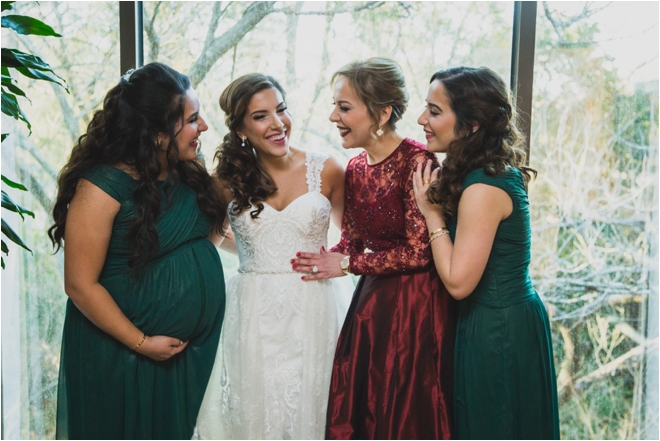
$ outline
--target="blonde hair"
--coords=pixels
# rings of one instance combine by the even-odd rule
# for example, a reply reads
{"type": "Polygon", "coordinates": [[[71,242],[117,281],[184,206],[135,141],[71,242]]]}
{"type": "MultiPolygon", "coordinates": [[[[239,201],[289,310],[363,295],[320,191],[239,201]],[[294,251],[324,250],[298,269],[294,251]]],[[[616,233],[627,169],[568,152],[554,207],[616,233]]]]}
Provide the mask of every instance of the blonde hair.
{"type": "Polygon", "coordinates": [[[367,108],[370,115],[375,123],[379,123],[381,111],[388,106],[392,106],[392,112],[390,118],[386,124],[392,129],[396,129],[396,124],[401,118],[405,112],[409,98],[403,73],[398,63],[387,58],[376,57],[361,61],[356,61],[346,65],[334,73],[331,80],[333,86],[339,77],[345,77],[350,85],[367,108]]]}

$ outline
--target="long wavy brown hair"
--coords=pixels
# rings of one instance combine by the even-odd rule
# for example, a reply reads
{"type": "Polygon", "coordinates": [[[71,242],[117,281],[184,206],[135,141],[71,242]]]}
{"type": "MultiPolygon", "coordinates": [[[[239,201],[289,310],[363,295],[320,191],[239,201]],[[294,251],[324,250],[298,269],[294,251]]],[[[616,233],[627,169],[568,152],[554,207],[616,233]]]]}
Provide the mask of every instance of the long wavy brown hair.
{"type": "Polygon", "coordinates": [[[252,73],[240,77],[232,82],[221,94],[219,101],[220,106],[225,114],[225,123],[229,131],[216,151],[214,158],[219,162],[216,171],[218,177],[229,184],[233,197],[233,203],[232,210],[233,214],[238,215],[252,206],[257,207],[249,213],[253,219],[257,218],[264,208],[263,201],[270,195],[276,192],[277,188],[272,178],[260,167],[258,159],[254,150],[247,139],[244,144],[237,132],[244,127],[244,120],[250,101],[254,95],[264,90],[273,88],[278,90],[285,99],[285,92],[277,80],[270,76],[257,73],[252,73]]]}
{"type": "Polygon", "coordinates": [[[188,77],[161,63],[150,63],[126,76],[105,95],[102,109],[95,112],[85,134],[79,138],[68,161],[59,174],[57,198],[53,210],[54,224],[49,228],[48,233],[56,252],[62,247],[69,204],[75,194],[78,182],[89,170],[103,164],[112,166],[121,163],[134,167],[139,179],[133,194],[137,215],[127,234],[127,240],[130,246],[129,266],[136,270],[143,268],[156,254],[159,240],[156,225],[161,208],[161,194],[158,188],[158,177],[162,171],[157,140],[157,133],[163,133],[169,136],[170,142],[166,150],[170,178],[165,186],[165,195],[178,181],[182,182],[194,190],[200,208],[210,221],[214,230],[220,232],[226,215],[226,206],[213,188],[210,176],[200,161],[178,161],[178,148],[175,128],[183,119],[186,93],[191,86],[188,77]]]}
{"type": "Polygon", "coordinates": [[[449,144],[439,179],[430,185],[426,195],[430,201],[440,205],[446,219],[456,215],[459,201],[463,191],[463,182],[468,173],[476,169],[483,168],[486,174],[493,176],[503,173],[507,167],[514,167],[520,170],[526,184],[537,174],[535,170],[526,166],[526,155],[523,147],[524,139],[516,126],[517,112],[512,104],[509,89],[504,81],[494,72],[488,68],[455,67],[436,72],[429,82],[440,81],[445,89],[450,106],[456,117],[454,132],[457,138],[449,144]],[[478,125],[477,131],[472,129],[478,125]]]}

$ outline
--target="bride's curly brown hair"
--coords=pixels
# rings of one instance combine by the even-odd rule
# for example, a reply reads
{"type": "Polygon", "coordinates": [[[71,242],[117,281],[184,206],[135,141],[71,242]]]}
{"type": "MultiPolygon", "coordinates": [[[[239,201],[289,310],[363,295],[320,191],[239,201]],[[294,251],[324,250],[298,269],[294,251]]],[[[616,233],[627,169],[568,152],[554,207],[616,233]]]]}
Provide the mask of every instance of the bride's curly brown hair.
{"type": "Polygon", "coordinates": [[[257,73],[252,73],[240,77],[232,82],[221,94],[219,101],[220,106],[225,114],[225,123],[229,131],[225,136],[222,143],[217,149],[214,158],[219,162],[215,172],[221,180],[229,184],[233,197],[232,213],[237,215],[251,207],[257,207],[249,213],[253,219],[257,218],[264,208],[263,201],[270,195],[276,192],[277,188],[272,178],[260,167],[258,159],[248,139],[243,146],[243,141],[237,133],[244,128],[244,120],[250,101],[255,94],[267,89],[277,89],[285,99],[285,91],[276,79],[270,76],[257,73]]]}
{"type": "Polygon", "coordinates": [[[526,166],[526,154],[523,148],[524,139],[516,126],[516,111],[511,102],[510,92],[505,82],[494,72],[488,68],[455,67],[436,72],[432,77],[430,83],[441,81],[451,108],[456,117],[454,132],[457,138],[449,144],[439,179],[431,184],[427,192],[428,200],[440,205],[445,219],[456,215],[459,201],[463,191],[463,182],[468,173],[482,167],[487,175],[496,176],[504,172],[507,167],[514,167],[521,171],[525,184],[538,173],[535,170],[526,166]]]}

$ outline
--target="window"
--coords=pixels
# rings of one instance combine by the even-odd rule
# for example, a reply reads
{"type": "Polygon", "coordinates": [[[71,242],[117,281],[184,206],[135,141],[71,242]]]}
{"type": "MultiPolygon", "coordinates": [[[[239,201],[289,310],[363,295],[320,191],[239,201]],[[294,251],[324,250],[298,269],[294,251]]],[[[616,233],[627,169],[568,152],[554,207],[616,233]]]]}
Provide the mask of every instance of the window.
{"type": "MultiPolygon", "coordinates": [[[[658,3],[538,2],[530,165],[540,172],[530,189],[533,224],[532,278],[551,315],[559,391],[562,438],[658,438],[658,296],[658,3]]],[[[454,65],[488,66],[505,78],[510,77],[514,2],[143,2],[144,62],[161,61],[190,76],[210,128],[202,137],[207,167],[226,130],[217,101],[221,91],[237,76],[256,71],[272,74],[282,83],[293,118],[292,143],[308,150],[330,151],[344,164],[358,151],[342,150],[334,125],[327,120],[333,103],[329,82],[332,73],[350,61],[381,55],[396,59],[404,70],[410,94],[410,106],[399,126],[402,135],[425,141],[416,120],[422,109],[430,76],[437,70],[454,65]]],[[[31,192],[17,196],[16,202],[35,211],[37,217],[16,225],[35,255],[11,247],[2,276],[2,417],[4,438],[53,438],[64,301],[62,253],[53,256],[46,233],[58,173],[108,89],[120,79],[119,2],[16,2],[16,13],[34,16],[52,25],[64,38],[19,37],[3,31],[3,45],[27,49],[45,59],[67,81],[71,94],[43,82],[19,82],[33,102],[21,104],[33,126],[32,135],[3,116],[3,127],[13,133],[2,145],[3,174],[26,184],[31,192]]],[[[222,254],[227,277],[239,267],[236,257],[222,254]]],[[[520,66],[520,75],[530,75],[530,66],[520,66]]]]}
{"type": "Polygon", "coordinates": [[[50,211],[56,192],[56,177],[68,157],[76,139],[82,134],[94,110],[99,106],[107,90],[118,80],[119,68],[118,25],[118,2],[17,2],[14,13],[33,16],[51,25],[63,38],[28,36],[18,36],[3,29],[3,46],[26,50],[43,58],[67,81],[70,92],[42,81],[29,81],[19,77],[19,84],[33,103],[21,99],[21,105],[32,125],[32,133],[29,137],[25,126],[3,116],[3,132],[11,131],[11,135],[2,144],[2,174],[25,184],[31,191],[11,193],[21,205],[34,211],[37,219],[10,221],[33,251],[33,255],[10,245],[9,256],[5,258],[7,269],[2,272],[2,377],[3,439],[31,439],[54,438],[57,388],[61,339],[66,296],[63,291],[63,253],[54,255],[46,231],[52,221],[50,211]]]}
{"type": "Polygon", "coordinates": [[[559,393],[562,439],[632,439],[657,437],[657,324],[658,132],[658,3],[542,3],[538,8],[532,125],[531,164],[540,174],[530,188],[533,225],[532,277],[548,308],[552,323],[559,393]]]}

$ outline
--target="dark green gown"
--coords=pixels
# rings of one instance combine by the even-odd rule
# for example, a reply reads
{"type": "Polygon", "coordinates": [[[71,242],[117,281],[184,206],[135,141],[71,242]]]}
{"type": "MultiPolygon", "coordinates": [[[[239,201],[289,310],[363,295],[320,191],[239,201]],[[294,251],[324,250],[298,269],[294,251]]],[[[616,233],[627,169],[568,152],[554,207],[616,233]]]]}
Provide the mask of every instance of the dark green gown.
{"type": "Polygon", "coordinates": [[[84,177],[122,204],[114,223],[109,247],[100,280],[126,316],[142,331],[149,335],[164,335],[190,342],[182,352],[163,362],[154,361],[133,351],[92,324],[69,299],[67,303],[61,353],[56,436],[60,439],[190,439],[215,358],[224,313],[225,291],[223,272],[217,251],[209,240],[210,222],[200,211],[193,190],[180,182],[171,188],[171,206],[164,200],[157,224],[159,244],[156,258],[136,277],[128,267],[129,245],[125,237],[136,213],[132,195],[137,181],[115,167],[101,166],[87,173],[84,177]]]}
{"type": "MultiPolygon", "coordinates": [[[[559,429],[557,393],[549,320],[544,306],[533,287],[529,272],[531,237],[529,203],[521,173],[516,168],[509,168],[498,177],[490,177],[481,169],[474,170],[467,175],[463,185],[466,190],[471,184],[481,183],[497,187],[507,192],[513,203],[513,213],[499,225],[483,276],[472,294],[460,302],[455,349],[455,430],[458,439],[559,439],[559,429]]],[[[455,236],[456,222],[455,217],[448,224],[452,241],[455,236]]]]}

